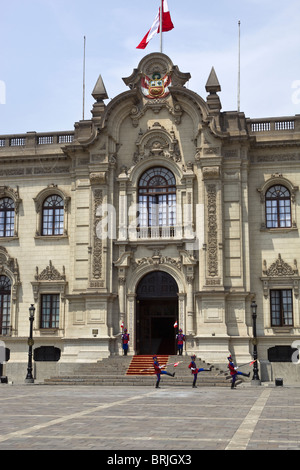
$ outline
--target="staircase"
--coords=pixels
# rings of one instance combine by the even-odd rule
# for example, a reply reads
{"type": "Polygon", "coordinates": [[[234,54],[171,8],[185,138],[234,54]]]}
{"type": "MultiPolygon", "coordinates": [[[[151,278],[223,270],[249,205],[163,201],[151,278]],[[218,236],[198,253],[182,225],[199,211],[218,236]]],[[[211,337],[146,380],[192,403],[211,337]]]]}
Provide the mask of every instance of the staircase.
{"type": "MultiPolygon", "coordinates": [[[[78,364],[73,373],[68,375],[52,377],[44,380],[44,384],[51,385],[87,385],[110,386],[154,386],[156,381],[156,377],[154,372],[152,356],[117,356],[104,359],[96,363],[88,364],[78,364]]],[[[175,378],[161,375],[161,387],[178,386],[192,386],[193,378],[188,367],[190,360],[190,356],[158,356],[160,365],[171,364],[165,369],[172,373],[175,372],[175,378]],[[179,362],[178,366],[174,367],[173,363],[179,362]]],[[[219,369],[213,365],[211,372],[201,372],[198,374],[197,387],[208,386],[230,387],[231,381],[228,372],[219,369]]],[[[211,366],[198,358],[196,362],[198,368],[208,368],[211,366]]],[[[237,384],[241,383],[241,380],[236,380],[237,384]]]]}
{"type": "MultiPolygon", "coordinates": [[[[133,356],[130,364],[127,370],[126,375],[147,376],[151,376],[155,375],[153,364],[153,357],[150,355],[141,355],[139,356],[133,356]]],[[[157,356],[160,366],[164,366],[168,363],[169,357],[168,355],[159,355],[157,356]]]]}

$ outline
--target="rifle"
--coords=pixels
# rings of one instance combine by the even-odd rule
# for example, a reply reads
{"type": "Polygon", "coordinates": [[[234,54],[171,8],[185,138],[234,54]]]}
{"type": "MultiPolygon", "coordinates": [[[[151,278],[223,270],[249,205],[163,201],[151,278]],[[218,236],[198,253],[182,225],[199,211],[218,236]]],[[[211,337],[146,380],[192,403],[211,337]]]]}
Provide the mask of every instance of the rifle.
{"type": "MultiPolygon", "coordinates": [[[[248,362],[240,365],[236,367],[238,368],[248,365],[249,365],[249,366],[253,364],[258,360],[255,360],[248,362]]],[[[219,376],[222,372],[221,370],[220,372],[218,372],[215,376],[215,377],[219,376]]]]}
{"type": "MultiPolygon", "coordinates": [[[[165,367],[173,365],[175,367],[176,367],[181,363],[184,361],[180,361],[178,362],[172,363],[168,363],[164,365],[160,366],[160,368],[165,368],[165,367]]],[[[140,370],[140,372],[148,371],[149,370],[153,370],[153,367],[145,369],[143,369],[140,370]]]]}
{"type": "Polygon", "coordinates": [[[238,368],[248,365],[249,365],[249,366],[253,364],[258,360],[253,360],[253,361],[242,364],[238,366],[238,368]]]}

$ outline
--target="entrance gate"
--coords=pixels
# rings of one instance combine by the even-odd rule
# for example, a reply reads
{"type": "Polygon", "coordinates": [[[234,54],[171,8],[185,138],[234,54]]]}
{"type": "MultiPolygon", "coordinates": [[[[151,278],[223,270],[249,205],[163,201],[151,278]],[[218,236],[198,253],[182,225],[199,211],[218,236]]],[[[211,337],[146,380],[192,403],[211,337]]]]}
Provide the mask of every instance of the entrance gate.
{"type": "Polygon", "coordinates": [[[137,336],[136,338],[137,354],[166,354],[171,355],[176,354],[176,346],[175,335],[177,331],[174,328],[174,324],[178,317],[178,287],[174,278],[167,273],[159,271],[155,271],[145,276],[140,282],[137,289],[137,304],[136,327],[137,336]]]}

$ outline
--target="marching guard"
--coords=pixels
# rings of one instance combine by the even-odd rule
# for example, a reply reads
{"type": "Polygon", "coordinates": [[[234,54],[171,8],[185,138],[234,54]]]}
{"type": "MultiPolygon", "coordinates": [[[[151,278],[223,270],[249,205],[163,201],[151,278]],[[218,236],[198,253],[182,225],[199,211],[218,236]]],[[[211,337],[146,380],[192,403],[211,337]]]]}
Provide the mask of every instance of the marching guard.
{"type": "Polygon", "coordinates": [[[161,375],[167,375],[173,377],[175,376],[175,372],[172,374],[166,371],[162,370],[162,366],[159,365],[158,359],[156,355],[152,357],[154,362],[153,364],[157,378],[156,387],[154,388],[160,388],[159,386],[161,375]]]}
{"type": "Polygon", "coordinates": [[[237,386],[235,384],[237,376],[239,375],[247,377],[250,377],[250,373],[246,374],[241,372],[237,370],[238,368],[234,363],[231,355],[227,358],[229,362],[228,364],[228,368],[230,372],[230,374],[232,378],[231,389],[233,389],[237,386]]]}
{"type": "Polygon", "coordinates": [[[196,355],[191,356],[191,358],[192,360],[188,367],[191,369],[191,372],[194,377],[192,386],[193,388],[197,388],[196,384],[197,380],[198,373],[203,371],[207,371],[207,372],[211,371],[212,367],[212,365],[209,369],[201,368],[197,368],[195,361],[196,357],[196,355]]]}

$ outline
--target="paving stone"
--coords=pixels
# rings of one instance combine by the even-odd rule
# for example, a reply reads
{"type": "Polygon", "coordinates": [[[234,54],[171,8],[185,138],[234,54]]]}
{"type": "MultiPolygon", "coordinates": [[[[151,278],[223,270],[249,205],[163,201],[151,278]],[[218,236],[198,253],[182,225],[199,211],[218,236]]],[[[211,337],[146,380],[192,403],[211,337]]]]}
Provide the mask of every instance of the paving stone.
{"type": "Polygon", "coordinates": [[[195,389],[184,387],[163,387],[157,391],[154,387],[57,386],[37,385],[0,385],[1,424],[0,429],[0,450],[101,450],[108,455],[116,451],[121,455],[124,450],[131,451],[136,455],[145,451],[152,453],[209,450],[300,450],[300,412],[299,387],[285,387],[279,392],[275,386],[254,387],[249,385],[243,385],[233,391],[229,388],[207,387],[195,389]]]}

